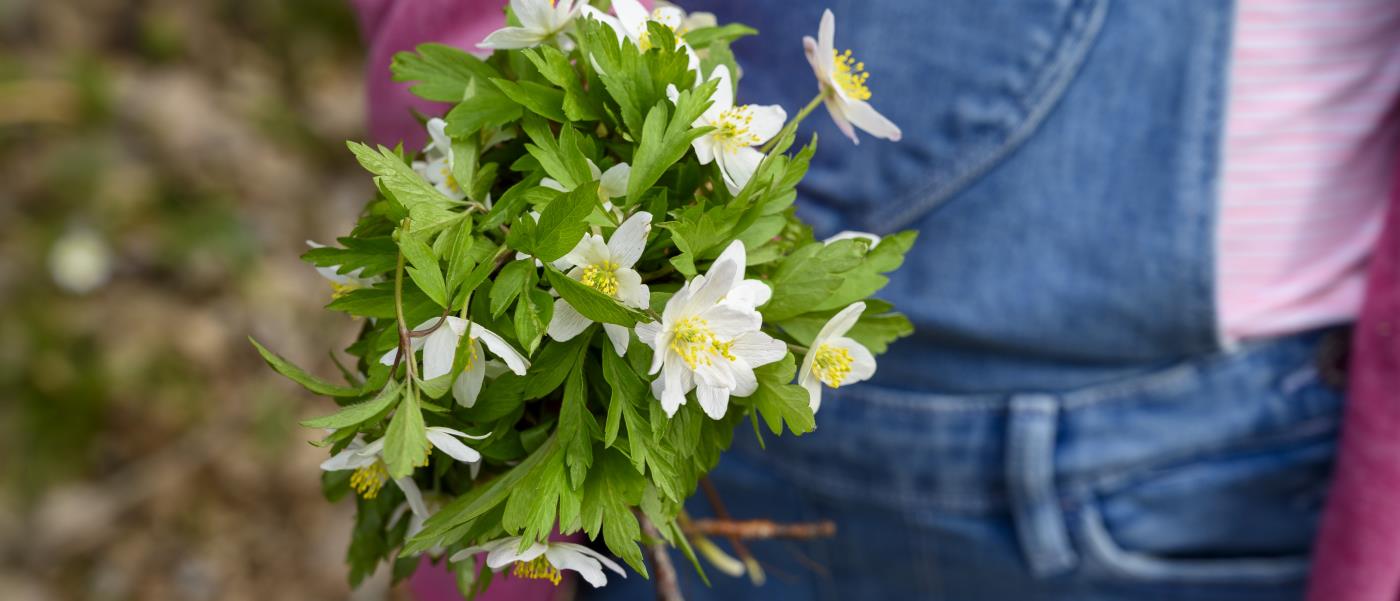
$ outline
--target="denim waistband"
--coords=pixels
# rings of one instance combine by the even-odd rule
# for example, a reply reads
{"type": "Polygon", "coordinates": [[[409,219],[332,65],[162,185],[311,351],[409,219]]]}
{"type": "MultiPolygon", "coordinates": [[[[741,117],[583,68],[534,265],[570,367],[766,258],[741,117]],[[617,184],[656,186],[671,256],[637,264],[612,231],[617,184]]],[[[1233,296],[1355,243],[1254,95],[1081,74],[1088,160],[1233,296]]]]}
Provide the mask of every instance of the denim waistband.
{"type": "Polygon", "coordinates": [[[1243,445],[1266,444],[1278,437],[1306,436],[1336,429],[1341,396],[1318,375],[1316,349],[1328,331],[1317,331],[1244,346],[1232,351],[1203,356],[1140,375],[1062,391],[1019,391],[989,394],[935,394],[862,385],[825,395],[816,431],[799,439],[768,440],[767,451],[759,451],[752,436],[738,435],[735,447],[749,459],[769,465],[801,486],[809,486],[825,495],[857,497],[872,502],[971,513],[1002,511],[1020,496],[1037,493],[1072,498],[1101,485],[1148,469],[1243,445]],[[1049,485],[1027,490],[1026,478],[1045,480],[1049,485]]]}

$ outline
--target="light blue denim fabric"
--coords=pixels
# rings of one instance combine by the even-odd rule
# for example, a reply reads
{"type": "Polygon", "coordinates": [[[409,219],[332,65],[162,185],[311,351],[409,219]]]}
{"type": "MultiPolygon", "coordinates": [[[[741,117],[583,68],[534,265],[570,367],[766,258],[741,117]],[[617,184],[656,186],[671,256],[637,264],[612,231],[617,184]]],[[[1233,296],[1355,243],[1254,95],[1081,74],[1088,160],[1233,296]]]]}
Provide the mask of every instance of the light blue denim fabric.
{"type": "MultiPolygon", "coordinates": [[[[684,6],[756,26],[764,36],[735,44],[744,73],[739,101],[801,107],[817,92],[798,40],[814,33],[823,7],[837,14],[836,46],[852,49],[871,72],[872,104],[904,129],[904,140],[895,144],[867,137],[854,147],[819,112],[803,126],[822,139],[801,194],[800,210],[824,236],[844,228],[886,233],[916,227],[920,239],[881,295],[911,317],[917,331],[881,358],[875,379],[825,397],[815,434],[774,440],[760,453],[746,427],[712,477],[737,517],[836,521],[840,532],[833,541],[757,543],[753,550],[771,569],[762,589],[712,572],[713,590],[687,578],[687,599],[878,599],[1007,600],[1300,599],[1307,551],[1329,472],[1341,396],[1318,380],[1313,359],[1320,333],[1309,333],[1226,352],[1218,344],[1214,302],[1214,226],[1234,4],[1226,0],[1018,0],[834,0],[808,3],[759,0],[689,0],[684,6]]],[[[630,578],[591,598],[648,599],[650,583],[630,578]]]]}

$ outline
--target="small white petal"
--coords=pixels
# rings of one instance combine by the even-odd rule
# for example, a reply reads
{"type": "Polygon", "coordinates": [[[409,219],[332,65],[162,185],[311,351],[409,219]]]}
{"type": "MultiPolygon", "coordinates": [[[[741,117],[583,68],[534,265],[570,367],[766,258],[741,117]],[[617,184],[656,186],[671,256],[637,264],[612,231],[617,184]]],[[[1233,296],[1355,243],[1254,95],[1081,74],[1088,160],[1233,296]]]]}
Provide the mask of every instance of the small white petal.
{"type": "Polygon", "coordinates": [[[487,565],[492,569],[499,569],[516,562],[528,562],[545,553],[547,549],[547,545],[535,542],[524,551],[518,551],[519,543],[519,537],[513,537],[514,541],[508,545],[501,545],[488,552],[487,565]]]}
{"type": "Polygon", "coordinates": [[[488,35],[483,41],[477,44],[478,48],[510,50],[508,49],[521,49],[536,46],[543,42],[546,38],[538,32],[520,27],[506,27],[497,30],[488,35]]]}
{"type": "Polygon", "coordinates": [[[432,445],[456,460],[465,463],[472,463],[482,460],[479,452],[469,447],[453,436],[441,430],[444,429],[430,427],[426,432],[427,438],[432,445]]]}
{"type": "Polygon", "coordinates": [[[613,0],[612,5],[613,11],[617,16],[622,28],[628,37],[635,41],[639,38],[641,33],[646,30],[646,21],[650,19],[647,10],[636,0],[613,0]]]}
{"type": "Polygon", "coordinates": [[[821,404],[822,390],[823,386],[821,382],[815,378],[811,378],[800,385],[808,391],[809,397],[809,406],[814,414],[819,410],[821,404]]]}
{"type": "Polygon", "coordinates": [[[626,195],[627,187],[630,176],[630,166],[624,162],[613,166],[601,174],[599,180],[601,194],[607,198],[616,198],[626,195]]]}
{"type": "Polygon", "coordinates": [[[727,66],[720,64],[715,67],[709,79],[719,79],[715,93],[711,97],[712,105],[704,112],[703,117],[708,120],[713,120],[721,114],[734,106],[734,90],[727,66]]]}
{"type": "Polygon", "coordinates": [[[450,324],[445,323],[426,337],[423,352],[423,372],[422,376],[426,381],[451,373],[457,344],[461,334],[454,332],[450,324]]]}
{"type": "Polygon", "coordinates": [[[527,372],[530,362],[506,341],[498,335],[476,323],[471,330],[472,337],[478,339],[497,356],[504,360],[513,372],[523,376],[527,372]]]}
{"type": "Polygon", "coordinates": [[[453,382],[452,391],[453,396],[457,403],[468,408],[473,407],[480,393],[486,373],[488,361],[484,360],[484,354],[479,342],[472,340],[473,358],[463,371],[453,382]]]}
{"type": "Polygon", "coordinates": [[[615,272],[618,282],[616,298],[628,306],[639,309],[646,309],[649,305],[650,295],[648,286],[642,283],[641,276],[636,271],[623,267],[615,272]]]}
{"type": "Polygon", "coordinates": [[[750,309],[754,309],[766,303],[771,298],[772,290],[768,285],[759,280],[747,279],[738,283],[726,296],[723,302],[750,309]]]}
{"type": "Polygon", "coordinates": [[[423,516],[427,516],[429,512],[424,502],[421,491],[411,477],[406,477],[393,480],[403,493],[412,512],[416,515],[423,516]]]}
{"type": "Polygon", "coordinates": [[[607,336],[611,342],[615,350],[619,356],[625,356],[630,340],[630,332],[626,327],[616,324],[612,324],[604,323],[603,327],[607,336]]]}
{"type": "Polygon", "coordinates": [[[723,151],[716,154],[716,158],[727,187],[731,194],[737,194],[750,180],[764,158],[763,153],[753,148],[745,147],[723,151]]]}
{"type": "Polygon", "coordinates": [[[661,325],[657,322],[646,322],[638,323],[634,328],[635,333],[640,341],[650,347],[656,348],[656,337],[661,331],[661,325]]]}
{"type": "Polygon", "coordinates": [[[832,60],[834,49],[834,42],[835,20],[834,14],[830,9],[826,9],[823,14],[819,24],[819,29],[817,41],[819,56],[824,57],[828,60],[832,60]]]}
{"type": "Polygon", "coordinates": [[[741,358],[751,367],[758,367],[781,360],[789,353],[786,344],[761,331],[750,331],[734,339],[731,351],[735,356],[741,358]]]}
{"type": "Polygon", "coordinates": [[[620,267],[629,268],[633,267],[643,254],[648,236],[651,228],[652,215],[645,211],[639,211],[622,223],[612,234],[606,245],[613,262],[617,263],[620,267]]]}
{"type": "Polygon", "coordinates": [[[865,302],[856,302],[839,311],[824,324],[814,340],[812,345],[817,346],[831,338],[845,335],[853,327],[857,324],[866,307],[865,302]]]}
{"type": "Polygon", "coordinates": [[[849,230],[844,230],[823,240],[823,244],[830,244],[838,241],[850,239],[863,239],[869,241],[869,247],[873,249],[880,243],[881,237],[872,233],[849,230]]]}
{"type": "Polygon", "coordinates": [[[553,313],[547,329],[547,334],[550,338],[561,342],[570,340],[588,328],[593,322],[575,309],[562,297],[555,300],[553,313]]]}
{"type": "Polygon", "coordinates": [[[722,419],[727,411],[729,395],[729,388],[702,384],[696,388],[697,400],[707,416],[714,420],[722,419]]]}
{"type": "MultiPolygon", "coordinates": [[[[663,384],[662,393],[658,397],[662,404],[663,409],[668,417],[673,417],[680,406],[685,403],[685,396],[688,391],[684,385],[683,378],[687,372],[682,359],[678,356],[672,356],[669,360],[665,361],[662,370],[662,377],[657,380],[663,384]]],[[[664,354],[675,355],[672,351],[666,350],[664,354]]]]}
{"type": "MultiPolygon", "coordinates": [[[[551,178],[543,178],[539,185],[542,187],[561,192],[569,192],[569,189],[565,188],[560,182],[551,178]]],[[[538,217],[536,217],[536,221],[538,221],[538,217]]]]}
{"type": "Polygon", "coordinates": [[[711,332],[720,339],[727,340],[758,329],[762,323],[762,317],[755,311],[726,304],[715,305],[698,315],[706,321],[711,332]]]}
{"type": "Polygon", "coordinates": [[[766,142],[775,136],[782,128],[786,121],[786,113],[780,105],[749,105],[752,120],[749,125],[749,131],[758,138],[759,143],[766,142]]]}
{"type": "Polygon", "coordinates": [[[859,140],[851,123],[845,114],[844,110],[844,106],[840,100],[832,97],[827,97],[824,101],[824,105],[827,109],[830,116],[834,123],[843,134],[851,140],[854,144],[859,145],[859,140]]]}
{"type": "Polygon", "coordinates": [[[878,138],[887,139],[891,141],[899,141],[902,136],[900,129],[895,124],[875,110],[869,103],[858,100],[851,100],[846,102],[844,113],[846,118],[855,126],[878,138]]]}

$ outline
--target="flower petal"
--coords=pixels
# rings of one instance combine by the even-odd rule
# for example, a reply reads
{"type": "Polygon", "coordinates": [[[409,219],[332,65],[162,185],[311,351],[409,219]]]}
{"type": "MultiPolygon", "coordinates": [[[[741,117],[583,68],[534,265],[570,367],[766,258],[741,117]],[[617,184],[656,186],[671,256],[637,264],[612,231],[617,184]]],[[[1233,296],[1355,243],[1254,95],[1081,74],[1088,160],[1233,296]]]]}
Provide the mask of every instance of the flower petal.
{"type": "Polygon", "coordinates": [[[393,480],[403,493],[410,508],[414,515],[427,517],[429,512],[424,502],[422,494],[412,477],[406,477],[393,480]]]}
{"type": "Polygon", "coordinates": [[[520,49],[533,47],[544,41],[545,37],[534,31],[520,27],[505,27],[492,32],[476,46],[479,48],[494,49],[520,49]]]}
{"type": "MultiPolygon", "coordinates": [[[[661,402],[663,409],[668,417],[673,417],[679,407],[685,403],[687,390],[683,379],[687,372],[682,359],[671,351],[667,350],[663,353],[671,356],[663,365],[661,378],[657,378],[657,383],[662,384],[660,394],[656,395],[661,402]]],[[[654,394],[658,392],[654,386],[653,390],[654,394]]]]}
{"type": "Polygon", "coordinates": [[[843,309],[828,320],[823,326],[813,341],[814,348],[831,338],[845,335],[859,320],[866,307],[865,302],[856,302],[843,309]]]}
{"type": "Polygon", "coordinates": [[[488,553],[487,564],[493,570],[502,568],[515,562],[528,562],[544,554],[549,546],[536,542],[523,551],[518,551],[519,545],[519,537],[510,537],[515,540],[510,545],[500,545],[488,553]]]}
{"type": "Polygon", "coordinates": [[[751,367],[758,367],[782,360],[788,353],[788,349],[785,343],[761,331],[752,331],[740,336],[734,340],[730,350],[737,357],[743,360],[751,367]]]}
{"type": "Polygon", "coordinates": [[[442,153],[445,155],[451,153],[451,142],[445,131],[446,123],[443,119],[435,117],[428,120],[426,124],[426,129],[430,135],[431,143],[425,150],[432,149],[442,153]]]}
{"type": "Polygon", "coordinates": [[[593,587],[598,588],[606,585],[607,579],[602,569],[601,563],[597,560],[572,549],[565,547],[558,543],[551,543],[545,553],[547,560],[557,569],[574,571],[593,587]]]}
{"type": "Polygon", "coordinates": [[[431,427],[426,429],[426,437],[432,445],[459,462],[468,463],[476,462],[482,460],[479,452],[469,447],[455,437],[445,432],[440,428],[431,427]]]}
{"type": "Polygon", "coordinates": [[[711,97],[712,105],[705,111],[704,115],[711,120],[734,106],[734,90],[731,75],[724,64],[720,64],[713,69],[710,79],[720,79],[719,83],[715,92],[711,97]]]}
{"type": "Polygon", "coordinates": [[[819,28],[817,42],[819,56],[832,60],[834,49],[834,41],[835,19],[834,14],[830,9],[826,9],[823,14],[819,24],[819,28]]]}
{"type": "Polygon", "coordinates": [[[838,241],[850,239],[862,239],[869,241],[869,248],[875,248],[881,242],[881,237],[872,233],[850,230],[844,230],[823,240],[823,244],[830,244],[838,241]]]}
{"type": "Polygon", "coordinates": [[[498,335],[483,327],[478,324],[474,324],[470,335],[478,339],[497,356],[504,360],[513,373],[523,376],[527,372],[530,362],[520,353],[506,341],[498,335]]]}
{"type": "Polygon", "coordinates": [[[700,384],[696,390],[697,400],[704,411],[711,419],[719,420],[723,418],[727,410],[730,391],[725,387],[700,384]]]}
{"type": "Polygon", "coordinates": [[[379,460],[377,456],[360,452],[363,447],[349,447],[331,457],[320,464],[320,468],[324,471],[338,471],[359,469],[370,465],[379,460]]]}
{"type": "Polygon", "coordinates": [[[646,322],[638,323],[634,328],[635,333],[640,341],[650,347],[655,348],[656,340],[657,335],[661,332],[661,325],[657,322],[646,322]]]}
{"type": "Polygon", "coordinates": [[[845,117],[855,126],[878,138],[887,139],[891,141],[899,141],[902,136],[900,129],[895,124],[875,110],[869,103],[858,100],[852,100],[845,103],[845,117]]]}
{"type": "Polygon", "coordinates": [[[593,322],[575,309],[562,297],[555,300],[552,318],[547,328],[547,335],[554,340],[562,342],[570,340],[588,328],[593,322]]]}
{"type": "Polygon", "coordinates": [[[851,123],[845,114],[842,102],[832,97],[827,97],[824,101],[824,105],[827,109],[830,116],[837,128],[856,145],[859,145],[859,140],[851,123]]]}
{"type": "Polygon", "coordinates": [[[603,327],[616,352],[620,356],[625,356],[630,340],[630,331],[625,327],[620,325],[604,323],[603,327]]]}
{"type": "Polygon", "coordinates": [[[819,410],[821,404],[822,390],[823,384],[816,378],[812,378],[799,384],[808,391],[809,399],[809,406],[814,414],[819,410]]]}
{"type": "Polygon", "coordinates": [[[763,153],[756,149],[749,147],[742,147],[731,150],[726,150],[716,153],[716,158],[727,187],[732,194],[737,194],[750,180],[764,157],[763,153]]]}
{"type": "Polygon", "coordinates": [[[454,381],[452,387],[452,394],[457,403],[468,408],[473,407],[480,393],[486,373],[486,366],[488,361],[484,360],[484,354],[479,343],[473,339],[472,344],[473,358],[464,370],[454,381]]]}
{"type": "Polygon", "coordinates": [[[779,133],[786,121],[786,112],[780,105],[749,105],[749,110],[752,120],[749,124],[749,131],[758,139],[758,143],[765,143],[779,133]]]}
{"type": "MultiPolygon", "coordinates": [[[[551,178],[543,178],[539,185],[542,187],[561,192],[567,192],[570,191],[559,182],[551,178]]],[[[536,217],[536,221],[538,221],[538,217],[536,217]]]]}
{"type": "Polygon", "coordinates": [[[573,549],[585,555],[593,558],[597,560],[614,572],[626,578],[626,572],[621,566],[606,555],[586,546],[574,543],[561,542],[552,544],[573,549]]]}
{"type": "Polygon", "coordinates": [[[625,195],[630,177],[630,166],[624,162],[611,167],[598,178],[600,185],[600,193],[607,198],[617,198],[625,195]]]}
{"type": "Polygon", "coordinates": [[[649,212],[639,211],[623,222],[612,234],[606,245],[613,262],[617,263],[620,267],[629,268],[633,267],[643,254],[651,226],[652,216],[649,212]]]}
{"type": "Polygon", "coordinates": [[[757,330],[762,325],[762,318],[756,311],[727,304],[718,304],[698,314],[708,323],[709,328],[713,334],[722,340],[727,340],[735,338],[743,334],[757,330]]]}
{"type": "Polygon", "coordinates": [[[445,323],[426,337],[423,352],[423,379],[430,380],[451,373],[456,349],[460,334],[454,332],[450,324],[445,323]]]}
{"type": "Polygon", "coordinates": [[[646,22],[649,18],[648,11],[636,0],[613,0],[612,7],[626,35],[634,41],[638,40],[640,35],[646,28],[646,22]]]}
{"type": "Polygon", "coordinates": [[[618,282],[616,298],[628,306],[639,309],[646,309],[649,305],[650,296],[648,286],[642,283],[641,276],[636,271],[626,268],[621,268],[615,272],[618,282]]]}
{"type": "Polygon", "coordinates": [[[740,281],[726,296],[723,302],[750,309],[755,309],[769,301],[773,292],[768,285],[758,280],[748,279],[740,281]]]}

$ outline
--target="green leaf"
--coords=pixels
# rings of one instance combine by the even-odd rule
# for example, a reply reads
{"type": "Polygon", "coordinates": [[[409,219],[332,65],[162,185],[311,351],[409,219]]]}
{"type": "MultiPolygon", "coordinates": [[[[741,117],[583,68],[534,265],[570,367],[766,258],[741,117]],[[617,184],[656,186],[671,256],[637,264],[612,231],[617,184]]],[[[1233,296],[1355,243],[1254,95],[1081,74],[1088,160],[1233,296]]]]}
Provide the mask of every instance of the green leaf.
{"type": "Polygon", "coordinates": [[[501,526],[508,532],[522,537],[522,545],[526,546],[547,536],[554,527],[559,510],[561,498],[570,492],[565,480],[563,453],[558,445],[545,445],[552,447],[551,453],[534,465],[511,489],[501,520],[501,526]]]}
{"type": "Polygon", "coordinates": [[[390,236],[375,236],[373,237],[342,237],[337,240],[345,248],[321,247],[310,249],[301,256],[303,260],[320,267],[339,266],[338,272],[344,274],[361,268],[363,276],[387,272],[396,266],[398,249],[390,236]]]}
{"type": "Polygon", "coordinates": [[[590,337],[581,335],[564,342],[555,342],[544,346],[538,358],[532,362],[526,377],[528,383],[523,393],[524,399],[535,399],[544,397],[559,387],[564,381],[573,366],[586,350],[590,337]]]}
{"type": "Polygon", "coordinates": [[[559,417],[558,436],[565,452],[565,463],[568,468],[569,479],[575,489],[582,485],[588,470],[593,461],[593,433],[598,427],[594,417],[587,407],[587,395],[584,371],[584,355],[580,353],[566,380],[559,417]]]}
{"type": "Polygon", "coordinates": [[[491,81],[505,96],[534,113],[556,122],[568,122],[562,107],[564,101],[564,92],[535,82],[527,81],[516,82],[498,78],[491,81]]]}
{"type": "Polygon", "coordinates": [[[529,260],[516,260],[508,263],[498,272],[490,291],[490,304],[492,316],[497,317],[502,316],[509,307],[511,302],[528,286],[535,273],[533,262],[529,260]]]}
{"type": "Polygon", "coordinates": [[[400,52],[394,56],[390,67],[395,82],[420,82],[409,89],[415,94],[427,100],[446,102],[456,102],[462,99],[466,86],[476,78],[492,79],[500,75],[484,62],[472,55],[454,47],[438,44],[424,44],[416,47],[416,53],[400,52]]]}
{"type": "Polygon", "coordinates": [[[789,431],[799,435],[812,431],[815,427],[815,419],[809,403],[809,396],[806,390],[800,386],[791,384],[796,370],[794,356],[790,352],[781,361],[762,366],[754,370],[759,383],[757,390],[748,398],[773,434],[781,435],[785,423],[789,431]]]}
{"type": "Polygon", "coordinates": [[[370,400],[346,406],[336,413],[331,415],[302,421],[301,425],[308,428],[325,429],[338,429],[360,424],[382,414],[400,397],[400,383],[396,380],[390,380],[380,392],[370,400]]]}
{"type": "MultiPolygon", "coordinates": [[[[889,343],[913,333],[913,326],[905,316],[897,313],[886,313],[876,314],[868,309],[846,335],[860,343],[876,355],[885,353],[889,343]]],[[[840,309],[833,309],[824,311],[807,313],[776,324],[802,345],[810,345],[822,327],[840,309]]]]}
{"type": "Polygon", "coordinates": [[[814,242],[802,247],[784,259],[769,281],[773,289],[773,297],[761,310],[765,321],[780,321],[809,311],[827,301],[842,284],[846,273],[860,265],[863,259],[865,246],[863,242],[847,239],[828,244],[814,242]]]}
{"type": "Polygon", "coordinates": [[[596,99],[585,91],[579,76],[564,53],[552,46],[544,45],[531,49],[524,50],[523,54],[533,63],[543,76],[553,84],[564,90],[563,111],[569,121],[593,121],[601,118],[602,108],[596,99]]]}
{"type": "Polygon", "coordinates": [[[589,472],[584,487],[581,519],[583,528],[590,538],[595,539],[601,531],[609,550],[644,576],[648,575],[638,543],[641,535],[638,520],[631,509],[640,503],[647,482],[628,464],[627,460],[619,451],[606,450],[601,452],[598,462],[589,472]]]}
{"type": "Polygon", "coordinates": [[[412,395],[406,395],[400,403],[386,431],[383,459],[392,478],[402,478],[411,475],[415,467],[423,463],[430,448],[422,415],[417,399],[412,395]]]}
{"type": "Polygon", "coordinates": [[[312,375],[269,350],[255,340],[250,336],[249,340],[255,347],[264,360],[277,372],[301,385],[313,393],[335,397],[353,397],[363,395],[364,391],[359,387],[344,386],[332,384],[312,375]]]}
{"type": "Polygon", "coordinates": [[[410,264],[406,270],[413,282],[431,299],[441,307],[449,307],[448,293],[438,258],[424,240],[424,237],[414,232],[402,232],[399,238],[399,247],[410,264]]]}
{"type": "Polygon", "coordinates": [[[534,227],[533,238],[530,244],[530,252],[534,257],[547,264],[559,259],[573,249],[583,237],[588,228],[587,219],[597,202],[597,182],[589,182],[576,188],[571,192],[559,196],[550,202],[540,214],[538,224],[534,227]]]}
{"type": "Polygon", "coordinates": [[[757,34],[757,30],[742,24],[733,23],[720,26],[704,27],[688,31],[683,36],[686,42],[693,48],[697,50],[706,48],[716,41],[731,42],[736,39],[757,34]]]}
{"type": "Polygon", "coordinates": [[[551,297],[545,292],[534,287],[536,280],[532,279],[526,292],[521,294],[517,303],[514,318],[514,325],[517,337],[527,355],[532,354],[542,339],[553,310],[553,302],[551,297]]]}
{"type": "Polygon", "coordinates": [[[568,191],[594,180],[586,158],[580,146],[583,137],[573,127],[566,124],[560,127],[560,133],[557,141],[550,131],[548,124],[537,117],[527,116],[522,122],[522,127],[533,144],[526,144],[526,150],[535,158],[550,177],[556,180],[568,191]]]}
{"type": "MultiPolygon", "coordinates": [[[[909,230],[897,234],[884,237],[875,247],[870,249],[859,266],[843,274],[841,285],[826,299],[812,308],[815,310],[839,309],[875,294],[888,283],[888,278],[881,274],[892,272],[901,266],[905,255],[916,240],[917,231],[909,230]]],[[[852,240],[859,244],[864,244],[866,240],[852,240]]]]}
{"type": "Polygon", "coordinates": [[[421,232],[433,231],[461,216],[448,208],[455,206],[454,202],[439,192],[392,151],[382,146],[376,151],[363,144],[348,142],[348,146],[364,168],[376,175],[375,181],[384,189],[391,193],[394,199],[407,210],[413,222],[413,230],[421,232]]]}
{"type": "Polygon", "coordinates": [[[631,327],[639,321],[645,320],[646,316],[641,312],[621,304],[617,300],[574,279],[546,264],[545,272],[550,283],[558,294],[582,315],[595,322],[616,324],[631,327]]]}
{"type": "Polygon", "coordinates": [[[445,131],[451,137],[463,137],[475,134],[485,127],[502,127],[521,118],[524,108],[500,91],[494,84],[483,80],[473,80],[465,87],[464,98],[447,113],[444,118],[447,123],[445,131]]]}
{"type": "Polygon", "coordinates": [[[669,167],[684,156],[692,142],[713,129],[709,127],[696,128],[691,125],[711,104],[710,100],[720,80],[712,80],[679,94],[674,115],[669,114],[667,101],[657,102],[648,112],[642,130],[640,142],[635,155],[628,183],[627,194],[628,203],[633,204],[639,201],[646,190],[656,183],[669,167]]]}

